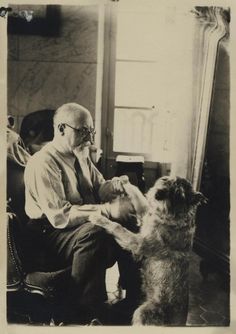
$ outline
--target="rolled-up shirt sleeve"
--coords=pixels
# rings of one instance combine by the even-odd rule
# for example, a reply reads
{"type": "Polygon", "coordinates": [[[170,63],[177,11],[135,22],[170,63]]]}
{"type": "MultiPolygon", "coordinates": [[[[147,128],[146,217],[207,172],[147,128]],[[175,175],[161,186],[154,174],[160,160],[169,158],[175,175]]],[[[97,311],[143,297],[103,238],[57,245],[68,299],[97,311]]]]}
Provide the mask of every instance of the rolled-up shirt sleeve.
{"type": "Polygon", "coordinates": [[[101,212],[101,206],[97,205],[72,205],[66,198],[61,172],[56,163],[50,162],[50,165],[45,162],[39,164],[37,160],[31,159],[26,167],[25,174],[26,200],[26,205],[25,209],[28,216],[33,219],[38,219],[46,216],[50,223],[56,228],[62,229],[74,224],[81,224],[87,221],[90,214],[95,211],[101,212]]]}

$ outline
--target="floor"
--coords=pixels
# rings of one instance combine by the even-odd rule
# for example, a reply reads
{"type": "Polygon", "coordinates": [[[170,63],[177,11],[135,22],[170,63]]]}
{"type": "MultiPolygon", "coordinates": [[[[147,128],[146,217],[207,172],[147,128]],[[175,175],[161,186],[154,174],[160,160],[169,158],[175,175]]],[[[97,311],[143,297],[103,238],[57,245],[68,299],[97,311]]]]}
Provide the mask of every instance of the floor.
{"type": "MultiPolygon", "coordinates": [[[[199,271],[199,264],[201,259],[194,253],[192,252],[190,266],[190,299],[187,326],[229,326],[229,297],[222,283],[222,279],[216,274],[209,274],[208,279],[204,282],[199,271]]],[[[120,291],[117,289],[118,273],[118,269],[115,264],[112,268],[108,269],[106,279],[109,303],[113,304],[125,297],[125,291],[120,291]]],[[[21,323],[31,325],[44,325],[44,323],[35,323],[24,312],[24,315],[17,312],[14,316],[14,320],[9,323],[21,323]]],[[[19,303],[21,312],[24,304],[24,300],[20,297],[19,303]]],[[[117,315],[114,322],[117,326],[117,315]]],[[[52,321],[50,325],[55,325],[52,321]]]]}
{"type": "MultiPolygon", "coordinates": [[[[221,278],[215,274],[209,274],[208,279],[204,282],[199,270],[200,257],[193,253],[192,252],[190,268],[190,297],[189,310],[187,324],[189,326],[229,326],[229,300],[227,292],[223,289],[221,278]]],[[[118,274],[118,270],[116,265],[107,271],[107,276],[106,280],[108,293],[108,297],[111,303],[115,303],[120,297],[116,285],[118,274]]],[[[122,297],[125,297],[125,291],[122,291],[122,297]]]]}
{"type": "Polygon", "coordinates": [[[229,298],[229,294],[223,287],[224,283],[221,277],[217,274],[210,273],[206,281],[203,281],[202,277],[199,271],[199,264],[201,259],[195,254],[193,252],[190,274],[190,302],[188,318],[187,324],[191,326],[228,326],[230,321],[229,298]]]}

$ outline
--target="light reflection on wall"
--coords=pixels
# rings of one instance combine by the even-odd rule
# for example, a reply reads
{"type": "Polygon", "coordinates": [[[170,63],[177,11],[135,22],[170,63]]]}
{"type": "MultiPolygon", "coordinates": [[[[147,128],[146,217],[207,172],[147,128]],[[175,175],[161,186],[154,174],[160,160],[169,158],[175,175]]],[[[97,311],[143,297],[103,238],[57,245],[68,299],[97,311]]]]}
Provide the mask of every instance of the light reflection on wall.
{"type": "Polygon", "coordinates": [[[121,108],[115,110],[114,129],[115,136],[114,137],[114,145],[113,147],[115,152],[119,152],[143,154],[149,160],[154,161],[167,162],[171,161],[173,147],[174,133],[174,124],[175,114],[168,111],[161,112],[154,109],[146,110],[121,108]]]}

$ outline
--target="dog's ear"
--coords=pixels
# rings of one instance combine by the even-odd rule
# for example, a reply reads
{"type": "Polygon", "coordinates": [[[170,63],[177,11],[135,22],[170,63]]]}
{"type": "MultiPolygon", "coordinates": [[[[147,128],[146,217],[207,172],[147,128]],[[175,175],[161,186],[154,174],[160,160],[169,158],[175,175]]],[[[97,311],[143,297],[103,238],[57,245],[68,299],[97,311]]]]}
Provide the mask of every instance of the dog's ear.
{"type": "Polygon", "coordinates": [[[207,204],[208,201],[206,197],[200,192],[196,192],[192,194],[190,202],[191,205],[196,205],[207,204]]]}
{"type": "Polygon", "coordinates": [[[158,189],[156,192],[155,196],[156,200],[165,200],[168,196],[168,190],[166,189],[158,189]]]}

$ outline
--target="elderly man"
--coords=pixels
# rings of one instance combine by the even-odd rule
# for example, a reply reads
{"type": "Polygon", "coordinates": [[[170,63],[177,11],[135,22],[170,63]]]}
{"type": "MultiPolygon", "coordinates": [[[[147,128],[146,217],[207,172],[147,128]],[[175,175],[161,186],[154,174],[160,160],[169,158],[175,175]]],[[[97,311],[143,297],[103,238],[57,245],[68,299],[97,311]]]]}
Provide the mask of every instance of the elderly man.
{"type": "Polygon", "coordinates": [[[54,120],[54,139],[31,157],[26,165],[25,174],[26,203],[25,207],[27,215],[31,218],[30,225],[42,238],[50,252],[64,265],[72,265],[72,282],[74,296],[80,305],[85,305],[96,317],[96,311],[106,299],[105,275],[106,269],[113,264],[117,258],[117,246],[112,238],[105,233],[103,229],[93,225],[89,221],[90,213],[98,213],[115,220],[121,218],[121,213],[128,214],[132,211],[132,207],[127,204],[123,207],[117,208],[117,204],[100,204],[99,191],[106,183],[114,195],[121,194],[123,189],[117,177],[107,182],[93,164],[87,154],[88,148],[94,141],[94,132],[92,117],[87,109],[75,103],[63,104],[55,113],[54,120]]]}

